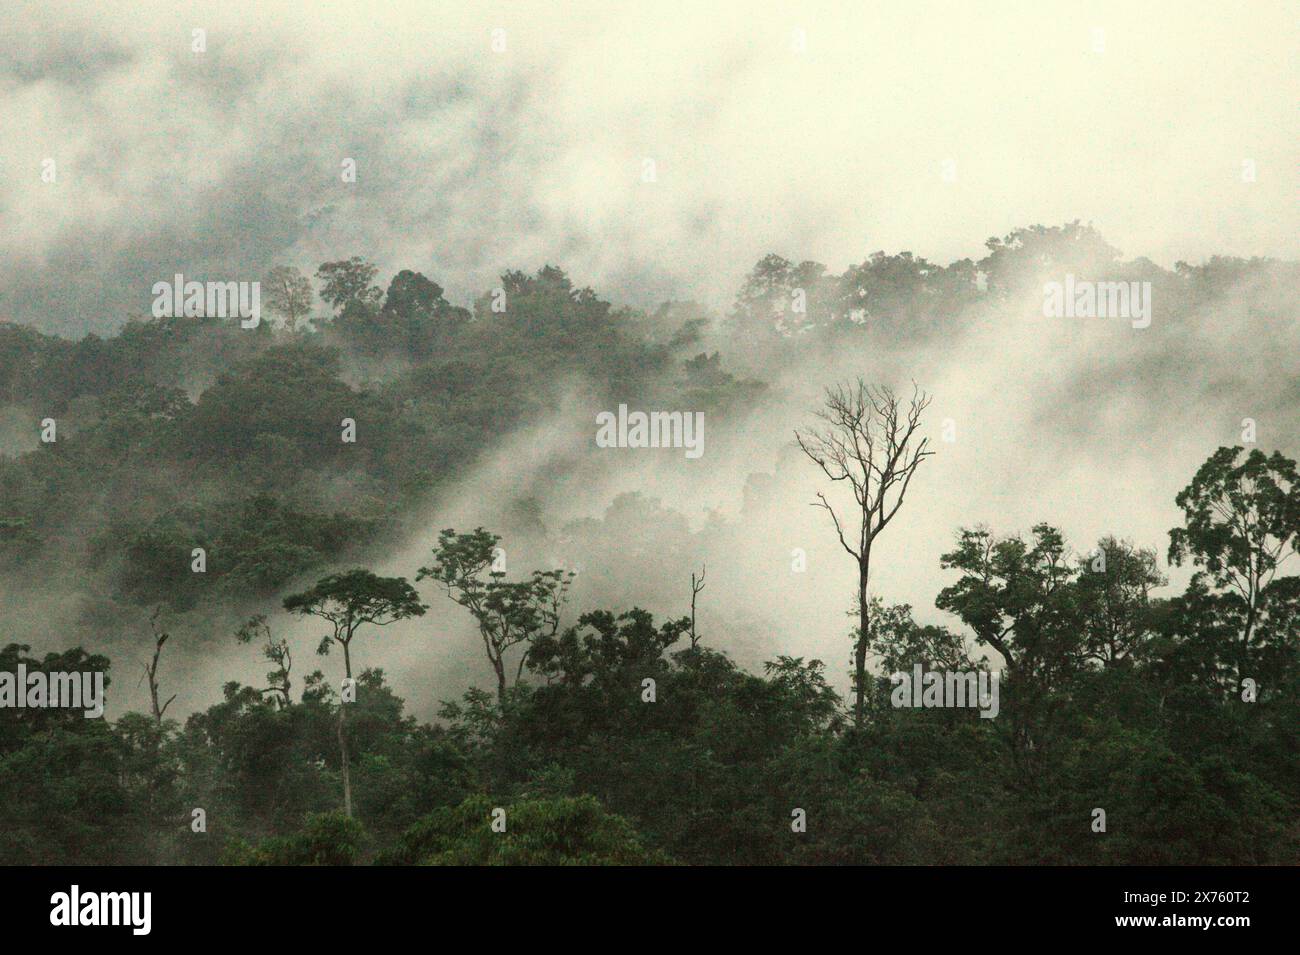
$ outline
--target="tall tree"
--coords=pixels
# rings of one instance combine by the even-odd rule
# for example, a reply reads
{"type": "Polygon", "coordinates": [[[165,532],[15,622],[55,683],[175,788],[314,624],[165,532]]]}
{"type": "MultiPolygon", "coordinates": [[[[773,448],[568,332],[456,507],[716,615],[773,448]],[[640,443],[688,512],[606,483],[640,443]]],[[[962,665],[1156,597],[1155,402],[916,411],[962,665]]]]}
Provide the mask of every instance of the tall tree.
{"type": "Polygon", "coordinates": [[[1018,536],[999,538],[985,528],[961,530],[957,548],[941,557],[941,567],[962,571],[961,579],[940,591],[935,606],[955,614],[974,631],[978,643],[994,648],[1005,660],[1003,688],[1015,687],[1014,704],[1003,708],[1009,717],[1014,786],[1021,789],[1038,786],[1043,741],[1050,733],[1051,719],[1057,714],[1051,698],[1082,668],[1085,639],[1079,616],[1074,583],[1076,568],[1068,558],[1066,543],[1057,528],[1039,523],[1028,541],[1018,536]]]}
{"type": "Polygon", "coordinates": [[[379,318],[378,328],[383,330],[383,340],[372,343],[376,350],[387,348],[404,348],[414,359],[426,359],[437,350],[438,343],[446,332],[469,318],[468,311],[453,306],[445,299],[442,287],[419,272],[404,269],[397,273],[390,282],[379,318]]]}
{"type": "Polygon", "coordinates": [[[940,591],[935,605],[956,615],[974,631],[977,641],[998,651],[1011,674],[1043,674],[1060,668],[1064,657],[1074,649],[1060,647],[1057,638],[1076,627],[1057,626],[1074,608],[1070,586],[1077,571],[1068,560],[1065,541],[1057,529],[1046,524],[1035,525],[1029,542],[1018,536],[999,538],[986,528],[961,529],[956,549],[941,556],[941,567],[962,571],[961,579],[940,591]]]}
{"type": "Polygon", "coordinates": [[[389,285],[382,308],[383,312],[409,318],[429,318],[442,306],[446,305],[442,287],[419,272],[403,269],[394,276],[389,285]]]}
{"type": "Polygon", "coordinates": [[[1087,657],[1109,668],[1134,657],[1153,635],[1155,616],[1150,591],[1168,583],[1159,570],[1155,551],[1109,536],[1100,541],[1096,550],[1080,559],[1078,577],[1075,584],[1084,631],[1084,651],[1087,657]]]}
{"type": "Polygon", "coordinates": [[[477,622],[486,652],[497,679],[499,701],[504,701],[508,688],[506,655],[514,646],[526,645],[516,667],[515,682],[519,680],[535,640],[541,637],[553,637],[558,630],[561,606],[573,575],[559,570],[535,571],[526,581],[506,582],[504,570],[497,570],[500,538],[480,527],[467,534],[457,534],[452,528],[441,531],[431,566],[418,568],[416,580],[433,579],[442,584],[450,598],[471,612],[477,622]]]}
{"type": "MultiPolygon", "coordinates": [[[[428,607],[420,602],[418,594],[405,578],[382,577],[363,569],[355,569],[344,573],[328,575],[307,590],[284,598],[283,605],[286,611],[302,616],[313,616],[329,621],[333,632],[322,639],[317,651],[323,655],[328,653],[333,643],[343,648],[346,679],[352,681],[350,645],[359,628],[364,625],[385,626],[398,620],[423,615],[428,607]]],[[[340,701],[338,729],[344,790],[345,814],[352,817],[352,796],[345,716],[347,703],[340,701]]]]}
{"type": "Polygon", "coordinates": [[[869,577],[873,544],[901,507],[911,480],[922,461],[934,452],[927,450],[928,438],[919,438],[916,430],[931,399],[916,387],[906,407],[889,387],[869,386],[860,378],[854,383],[827,389],[824,407],[815,413],[821,424],[794,435],[800,448],[832,482],[847,482],[854,495],[856,528],[847,516],[843,522],[825,495],[819,492],[813,506],[822,507],[830,514],[842,547],[854,559],[858,572],[857,600],[859,624],[855,642],[855,725],[861,727],[865,718],[866,658],[870,627],[869,577]]]}
{"type": "Polygon", "coordinates": [[[1300,481],[1295,462],[1276,451],[1270,456],[1254,448],[1238,463],[1243,448],[1220,446],[1198,470],[1191,483],[1179,493],[1175,501],[1185,514],[1185,527],[1170,530],[1169,560],[1177,566],[1189,558],[1197,569],[1192,589],[1213,590],[1206,598],[1226,605],[1237,619],[1236,646],[1227,653],[1239,679],[1245,675],[1263,640],[1281,636],[1275,617],[1294,619],[1300,600],[1300,577],[1277,577],[1278,570],[1291,555],[1300,551],[1300,481]]]}

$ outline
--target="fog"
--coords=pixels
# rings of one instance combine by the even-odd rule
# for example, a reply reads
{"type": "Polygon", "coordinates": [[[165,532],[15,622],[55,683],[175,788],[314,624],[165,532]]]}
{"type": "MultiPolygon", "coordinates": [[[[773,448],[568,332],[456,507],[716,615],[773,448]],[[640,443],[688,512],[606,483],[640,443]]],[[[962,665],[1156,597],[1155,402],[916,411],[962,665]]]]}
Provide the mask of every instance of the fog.
{"type": "MultiPolygon", "coordinates": [[[[466,304],[506,269],[555,264],[619,305],[696,299],[721,316],[753,263],[769,251],[842,269],[878,249],[913,252],[940,263],[982,255],[984,239],[1030,224],[1091,220],[1113,246],[1166,267],[1219,255],[1297,257],[1295,16],[1286,4],[1255,3],[1226,18],[1217,5],[1097,3],[1064,11],[998,2],[959,10],[943,4],[632,5],[336,4],[305,17],[283,3],[104,6],[11,2],[40,32],[0,37],[0,248],[0,317],[64,335],[107,334],[148,308],[151,283],[174,273],[253,280],[280,261],[303,268],[356,253],[378,262],[383,280],[402,267],[422,270],[466,304]],[[339,180],[344,158],[357,160],[357,183],[339,180]],[[192,29],[206,29],[207,52],[191,52],[192,29]],[[44,159],[57,160],[55,182],[40,179],[44,159]],[[505,30],[505,52],[493,52],[493,29],[505,30]]],[[[703,640],[753,667],[779,653],[824,659],[838,688],[847,686],[849,607],[855,576],[824,511],[808,506],[828,482],[791,444],[830,383],[858,375],[908,391],[913,380],[934,398],[925,423],[935,446],[874,554],[872,590],[929,622],[957,624],[932,606],[949,577],[938,565],[959,527],[983,523],[1010,534],[1049,520],[1081,551],[1111,532],[1163,553],[1179,515],[1173,498],[1215,446],[1237,443],[1243,417],[1258,421],[1260,448],[1296,455],[1300,371],[1294,283],[1239,289],[1210,314],[1157,314],[1147,330],[1120,320],[1043,319],[1040,276],[1025,276],[1021,294],[936,336],[905,344],[874,334],[857,350],[794,349],[779,362],[717,337],[727,368],[744,368],[770,386],[750,410],[706,421],[704,457],[690,461],[679,450],[595,449],[595,406],[584,381],[572,381],[550,419],[512,435],[426,509],[423,534],[389,543],[369,566],[413,578],[443,527],[485,526],[503,535],[511,577],[561,560],[579,569],[566,613],[637,605],[674,617],[689,610],[691,571],[708,565],[698,616],[703,640]],[[518,519],[514,503],[536,498],[546,533],[518,519]],[[792,550],[807,552],[807,571],[792,572],[792,550]],[[1262,325],[1252,307],[1291,318],[1262,325]]],[[[384,668],[418,716],[491,676],[468,614],[425,584],[429,615],[360,636],[354,661],[384,668]]],[[[214,702],[225,679],[257,680],[265,667],[231,640],[228,653],[165,659],[180,715],[214,702]]],[[[69,619],[73,582],[36,581],[5,596],[23,608],[16,635],[42,649],[65,645],[49,626],[69,619]]],[[[308,672],[320,629],[266,608],[308,672]]],[[[110,695],[110,714],[148,703],[125,657],[110,695]]],[[[2,451],[17,451],[21,430],[0,419],[2,451]]]]}
{"type": "MultiPolygon", "coordinates": [[[[503,535],[510,577],[560,565],[577,571],[565,623],[588,609],[641,606],[671,618],[688,613],[691,571],[708,567],[697,620],[705,644],[726,650],[751,669],[779,654],[820,658],[839,689],[847,688],[855,565],[839,546],[827,513],[810,505],[820,489],[849,515],[848,502],[793,445],[793,429],[807,426],[826,386],[858,375],[909,391],[912,378],[933,398],[924,429],[937,453],[924,462],[901,510],[873,549],[872,591],[889,603],[911,603],[918,619],[962,629],[956,619],[934,608],[935,595],[955,577],[939,567],[959,528],[985,524],[1000,533],[1024,533],[1041,520],[1059,527],[1080,556],[1110,533],[1156,550],[1172,596],[1186,584],[1191,568],[1167,566],[1168,531],[1182,522],[1174,499],[1214,447],[1240,442],[1243,417],[1256,420],[1261,447],[1297,454],[1298,331],[1295,321],[1262,329],[1242,302],[1295,312],[1294,285],[1243,288],[1211,312],[1179,315],[1174,324],[1138,330],[1122,319],[1044,320],[1040,286],[1026,287],[1021,311],[1005,308],[949,338],[920,347],[805,353],[793,364],[764,370],[773,387],[751,410],[706,423],[704,457],[690,461],[680,449],[595,448],[595,404],[575,390],[553,419],[510,440],[429,511],[426,532],[379,561],[383,572],[410,576],[429,559],[439,528],[485,526],[503,535]],[[536,497],[547,534],[512,516],[514,502],[536,497]],[[806,571],[793,570],[794,549],[806,552],[806,571]],[[955,441],[942,437],[944,419],[951,419],[955,441]]],[[[485,686],[488,672],[469,614],[427,584],[428,616],[391,626],[362,650],[365,663],[384,666],[416,699],[449,698],[471,683],[485,686]]]]}
{"type": "Polygon", "coordinates": [[[964,9],[948,4],[534,4],[330,3],[305,14],[285,2],[98,5],[12,0],[5,6],[38,28],[0,35],[0,219],[0,316],[71,334],[111,329],[148,308],[150,285],[180,269],[197,277],[258,278],[272,261],[313,267],[361,251],[385,269],[419,268],[464,301],[494,285],[500,270],[558,263],[581,281],[639,305],[686,297],[724,308],[749,266],[767,251],[820,260],[837,271],[877,249],[907,249],[938,262],[979,255],[984,238],[1027,224],[1092,219],[1113,245],[1166,266],[1215,254],[1291,256],[1296,233],[1294,15],[1286,3],[1253,3],[1232,17],[1211,3],[1098,3],[1072,8],[997,3],[964,9]],[[344,158],[357,161],[357,182],[340,181],[344,158]],[[206,53],[191,52],[193,29],[205,29],[206,53]],[[55,182],[40,179],[45,159],[55,159],[55,182]],[[656,182],[642,182],[644,160],[655,162],[656,182]],[[505,52],[491,49],[496,29],[505,30],[505,52]],[[1241,181],[1246,159],[1255,163],[1256,181],[1241,181]]]}

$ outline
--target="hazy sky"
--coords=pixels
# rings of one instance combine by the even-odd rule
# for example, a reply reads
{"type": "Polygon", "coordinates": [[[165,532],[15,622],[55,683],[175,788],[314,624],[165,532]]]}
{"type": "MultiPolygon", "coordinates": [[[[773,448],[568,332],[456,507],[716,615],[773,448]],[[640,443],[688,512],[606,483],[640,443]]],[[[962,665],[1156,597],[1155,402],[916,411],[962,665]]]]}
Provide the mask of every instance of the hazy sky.
{"type": "Polygon", "coordinates": [[[149,285],[180,270],[202,277],[257,279],[272,262],[290,261],[309,271],[328,258],[365,253],[389,273],[406,266],[431,274],[461,302],[491,286],[501,269],[555,263],[615,298],[641,304],[688,296],[725,307],[746,269],[766,251],[821,260],[836,271],[876,250],[909,250],[941,262],[980,254],[985,238],[1027,224],[1089,219],[1128,256],[1145,255],[1164,265],[1219,254],[1294,256],[1297,216],[1295,5],[1283,3],[848,3],[840,4],[610,3],[150,3],[97,4],[4,0],[0,19],[0,316],[71,334],[110,329],[150,304],[149,285]],[[357,160],[358,182],[341,182],[342,159],[357,160]],[[191,52],[193,29],[206,30],[206,53],[191,52]],[[1242,182],[1242,160],[1255,161],[1257,181],[1242,182]],[[43,160],[54,159],[56,181],[42,182],[43,160]],[[505,30],[505,52],[493,52],[493,30],[505,30]],[[642,182],[645,159],[654,160],[656,182],[642,182]],[[942,180],[944,160],[955,161],[956,181],[942,180]]]}

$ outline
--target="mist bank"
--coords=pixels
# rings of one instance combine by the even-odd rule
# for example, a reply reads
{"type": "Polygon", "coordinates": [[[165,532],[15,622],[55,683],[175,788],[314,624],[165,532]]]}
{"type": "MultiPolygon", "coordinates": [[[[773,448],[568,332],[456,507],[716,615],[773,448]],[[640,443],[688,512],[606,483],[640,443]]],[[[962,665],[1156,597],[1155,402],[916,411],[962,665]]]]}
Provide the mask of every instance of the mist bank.
{"type": "MultiPolygon", "coordinates": [[[[780,653],[825,659],[833,685],[846,687],[855,568],[840,548],[825,513],[809,506],[826,483],[793,446],[793,430],[806,424],[829,384],[859,375],[905,389],[912,379],[934,397],[924,427],[938,453],[921,468],[906,505],[877,550],[872,590],[888,602],[911,603],[919,620],[952,626],[957,622],[932,606],[949,576],[938,565],[960,528],[986,523],[1000,533],[1022,533],[1041,520],[1054,524],[1082,555],[1108,534],[1157,550],[1169,597],[1184,587],[1191,571],[1167,565],[1168,531],[1181,522],[1174,498],[1214,447],[1241,443],[1244,423],[1253,420],[1259,446],[1296,454],[1297,381],[1294,266],[1278,264],[1225,283],[1213,299],[1196,308],[1158,294],[1157,320],[1142,330],[1122,321],[1045,319],[1040,274],[1017,276],[1006,296],[973,305],[940,328],[899,337],[896,329],[867,327],[856,341],[818,341],[817,332],[746,341],[735,337],[734,323],[716,317],[701,344],[718,346],[767,386],[751,403],[708,420],[705,454],[696,462],[671,449],[595,447],[596,415],[608,410],[575,384],[561,411],[508,444],[426,512],[426,531],[381,564],[385,573],[408,574],[428,556],[439,528],[485,526],[502,535],[511,575],[554,566],[577,570],[568,619],[588,609],[645,607],[660,616],[680,616],[689,606],[691,572],[707,567],[708,583],[698,602],[703,639],[753,669],[780,653]]],[[[453,695],[475,668],[477,636],[463,611],[435,591],[428,618],[394,625],[396,640],[372,648],[377,661],[402,681],[453,695]],[[450,680],[430,672],[429,660],[454,656],[450,680]]]]}
{"type": "MultiPolygon", "coordinates": [[[[13,639],[46,650],[81,644],[122,658],[108,705],[141,708],[148,605],[172,601],[166,673],[182,687],[177,713],[203,707],[224,678],[258,679],[258,661],[228,637],[245,615],[265,612],[311,670],[319,631],[278,611],[280,597],[330,569],[358,565],[413,578],[444,527],[486,527],[502,536],[511,577],[560,565],[577,571],[566,614],[640,606],[671,618],[689,607],[691,573],[708,567],[697,615],[704,639],[753,669],[780,653],[825,659],[833,685],[845,686],[854,573],[814,495],[836,493],[792,444],[831,384],[859,377],[907,392],[915,384],[933,399],[922,426],[934,449],[876,554],[871,590],[889,603],[910,603],[921,621],[954,624],[932,606],[946,579],[938,564],[960,528],[984,524],[1001,533],[1021,533],[1042,520],[1059,527],[1080,554],[1109,533],[1163,553],[1179,515],[1173,498],[1214,447],[1246,441],[1294,455],[1298,383],[1295,264],[1221,259],[1165,271],[1144,259],[1125,260],[1093,230],[1075,223],[988,239],[985,258],[939,266],[910,255],[877,253],[837,274],[816,263],[769,255],[754,265],[726,313],[679,301],[646,311],[610,304],[554,269],[504,275],[512,305],[497,315],[485,295],[471,311],[447,306],[429,316],[432,351],[406,353],[399,311],[377,310],[374,329],[345,310],[293,333],[263,329],[254,337],[226,322],[165,320],[133,327],[119,340],[47,347],[49,363],[72,362],[83,377],[82,390],[36,398],[48,377],[10,377],[8,418],[17,424],[55,405],[74,460],[95,472],[117,473],[120,492],[66,491],[43,542],[45,563],[12,565],[3,580],[15,623],[13,639]],[[187,571],[193,534],[248,551],[239,573],[259,573],[255,536],[275,529],[343,546],[310,558],[311,575],[287,568],[251,587],[212,591],[187,571]],[[1151,283],[1151,323],[1143,328],[1120,318],[1052,315],[1043,292],[1064,276],[1151,283]],[[703,426],[694,448],[602,446],[601,429],[621,407],[694,416],[703,426]],[[361,419],[361,460],[338,456],[330,410],[361,419]],[[178,389],[167,405],[120,390],[128,370],[178,389]],[[152,414],[150,430],[116,434],[122,402],[152,414]],[[186,517],[186,508],[245,513],[242,529],[186,517]],[[150,443],[174,433],[189,443],[150,459],[150,443]],[[128,347],[147,361],[128,365],[98,357],[128,347]],[[277,435],[229,445],[231,428],[277,435]],[[87,377],[89,357],[113,370],[99,383],[87,377]],[[152,473],[148,480],[128,469],[133,455],[152,473]],[[334,366],[316,354],[322,344],[336,351],[334,366]]],[[[478,637],[466,613],[425,584],[428,616],[395,624],[358,654],[361,666],[382,666],[421,717],[485,677],[478,637]]],[[[51,447],[11,457],[13,476],[39,473],[51,447]]],[[[1164,567],[1176,590],[1188,572],[1164,567]]],[[[12,533],[34,533],[28,517],[12,533]]]]}
{"type": "Polygon", "coordinates": [[[869,248],[910,249],[935,261],[979,256],[982,238],[1030,222],[1087,216],[1122,248],[1166,265],[1224,255],[1294,257],[1297,222],[1293,152],[1294,20],[1285,4],[1259,3],[1231,19],[1175,2],[1091,4],[1087,10],[956,9],[944,4],[828,5],[769,9],[724,1],[706,9],[577,3],[561,11],[533,3],[372,4],[342,1],[303,17],[291,0],[186,6],[140,0],[120,9],[22,0],[8,6],[26,27],[0,39],[0,89],[8,106],[0,120],[0,209],[12,227],[0,239],[0,317],[71,335],[109,332],[148,310],[150,286],[183,266],[197,277],[255,281],[268,261],[304,268],[362,250],[389,272],[405,266],[440,276],[459,301],[490,287],[502,262],[534,271],[550,260],[642,307],[680,296],[723,310],[750,262],[769,251],[809,256],[840,270],[869,248]],[[355,163],[355,181],[343,180],[345,159],[355,163]]]}

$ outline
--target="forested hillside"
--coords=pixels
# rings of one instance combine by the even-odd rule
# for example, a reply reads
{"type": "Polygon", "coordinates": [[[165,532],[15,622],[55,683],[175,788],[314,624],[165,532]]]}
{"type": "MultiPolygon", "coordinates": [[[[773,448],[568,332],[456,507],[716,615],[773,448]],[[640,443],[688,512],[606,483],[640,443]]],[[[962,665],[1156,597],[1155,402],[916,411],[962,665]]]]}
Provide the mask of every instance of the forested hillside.
{"type": "MultiPolygon", "coordinates": [[[[1055,863],[1296,864],[1300,859],[1300,486],[1296,466],[1300,379],[1237,382],[1231,358],[1201,371],[1206,315],[1294,344],[1297,263],[1219,258],[1166,270],[1145,259],[1125,260],[1092,229],[1075,223],[989,239],[985,257],[938,266],[910,253],[875,254],[841,272],[772,255],[755,264],[725,315],[682,301],[645,311],[618,305],[618,289],[587,289],[557,268],[506,272],[473,303],[449,303],[436,277],[401,268],[386,280],[361,256],[321,264],[314,274],[267,262],[266,316],[255,329],[214,317],[134,318],[112,336],[67,340],[0,322],[0,589],[29,633],[56,619],[58,631],[5,647],[0,670],[105,672],[109,687],[106,719],[67,710],[0,708],[0,862],[15,864],[1055,863]],[[1242,394],[1274,423],[1266,437],[1205,445],[1173,503],[1182,519],[1163,540],[1132,540],[1123,526],[1101,540],[1067,541],[1050,515],[1023,513],[1021,529],[985,527],[986,514],[969,513],[932,572],[931,607],[908,607],[875,588],[815,595],[825,605],[853,608],[825,661],[789,652],[795,634],[769,633],[756,666],[696,620],[694,597],[745,608],[689,551],[692,534],[640,499],[617,498],[604,517],[563,528],[588,554],[639,549],[688,586],[667,615],[655,581],[603,567],[523,563],[508,534],[559,535],[527,489],[479,504],[496,525],[448,527],[438,508],[472,471],[575,401],[591,415],[624,404],[704,413],[707,441],[733,441],[759,408],[788,403],[792,377],[833,389],[832,358],[907,393],[928,383],[907,361],[1041,307],[1043,278],[1067,275],[1152,283],[1157,319],[1140,349],[1115,351],[1069,386],[1159,386],[1200,374],[1207,392],[1242,394]],[[435,606],[482,638],[480,676],[453,700],[403,700],[365,654],[390,623],[421,619],[435,606]],[[891,675],[913,669],[1001,673],[1000,712],[897,705],[891,675]],[[165,675],[177,653],[218,663],[236,654],[269,669],[264,680],[188,688],[165,675]],[[146,680],[152,712],[114,710],[114,690],[146,680]],[[393,572],[393,555],[436,535],[422,556],[393,572]],[[284,636],[306,621],[311,642],[284,636]]],[[[597,449],[595,423],[552,480],[580,480],[597,449]]],[[[812,453],[805,502],[838,480],[812,453]]],[[[922,420],[942,454],[940,417],[922,420]]],[[[1063,429],[1088,411],[1050,412],[1063,429]]],[[[828,517],[825,542],[843,559],[828,517]]]]}

